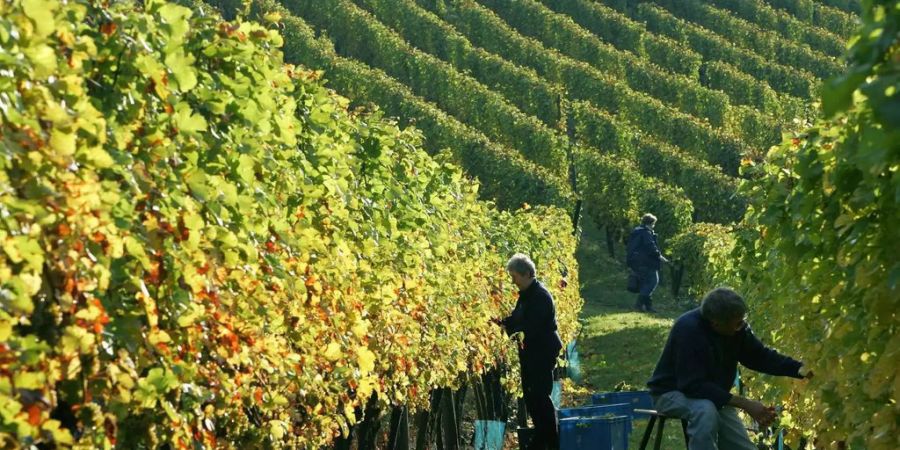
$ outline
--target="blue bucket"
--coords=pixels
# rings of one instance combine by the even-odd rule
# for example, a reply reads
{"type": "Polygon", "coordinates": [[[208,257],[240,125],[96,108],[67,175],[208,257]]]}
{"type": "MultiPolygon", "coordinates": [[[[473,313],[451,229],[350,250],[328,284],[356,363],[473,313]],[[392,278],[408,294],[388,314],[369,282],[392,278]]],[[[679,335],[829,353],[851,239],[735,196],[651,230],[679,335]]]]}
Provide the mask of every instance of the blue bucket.
{"type": "Polygon", "coordinates": [[[599,450],[627,450],[628,440],[627,425],[630,421],[627,416],[614,416],[610,417],[574,417],[560,420],[560,450],[582,450],[586,449],[599,450]]]}
{"type": "Polygon", "coordinates": [[[592,397],[592,403],[595,405],[626,403],[630,405],[632,410],[632,416],[635,418],[650,418],[645,414],[634,414],[633,411],[635,408],[644,409],[654,409],[653,401],[650,395],[649,391],[625,391],[623,392],[610,392],[594,394],[592,397]]]}

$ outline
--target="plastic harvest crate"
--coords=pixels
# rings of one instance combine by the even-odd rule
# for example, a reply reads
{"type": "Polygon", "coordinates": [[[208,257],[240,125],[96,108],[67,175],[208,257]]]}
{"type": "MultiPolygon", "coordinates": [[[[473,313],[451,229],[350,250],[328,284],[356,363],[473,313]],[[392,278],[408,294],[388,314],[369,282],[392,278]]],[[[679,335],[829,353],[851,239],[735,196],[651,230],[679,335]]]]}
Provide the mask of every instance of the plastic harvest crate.
{"type": "Polygon", "coordinates": [[[560,450],[627,450],[628,442],[628,434],[625,428],[630,421],[628,416],[610,416],[608,417],[580,417],[568,418],[560,420],[560,450]]]}
{"type": "Polygon", "coordinates": [[[630,434],[632,427],[632,423],[631,419],[634,407],[627,403],[620,403],[618,404],[585,406],[572,408],[561,409],[557,411],[557,416],[559,420],[576,417],[597,417],[613,415],[616,416],[627,416],[629,419],[626,428],[626,432],[630,434]]]}
{"type": "Polygon", "coordinates": [[[626,403],[631,405],[633,418],[648,418],[649,416],[645,414],[633,414],[633,408],[648,409],[654,409],[653,401],[650,395],[649,391],[625,391],[623,392],[612,392],[593,394],[591,402],[595,405],[613,404],[626,403]]]}

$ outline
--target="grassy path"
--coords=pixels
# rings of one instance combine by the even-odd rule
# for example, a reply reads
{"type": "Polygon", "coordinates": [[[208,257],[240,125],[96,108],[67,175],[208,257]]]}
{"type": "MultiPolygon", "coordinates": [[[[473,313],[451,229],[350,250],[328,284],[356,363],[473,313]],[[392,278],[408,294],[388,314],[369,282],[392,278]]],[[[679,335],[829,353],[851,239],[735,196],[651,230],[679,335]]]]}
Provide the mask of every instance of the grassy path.
{"type": "MultiPolygon", "coordinates": [[[[624,290],[627,273],[622,257],[625,248],[617,248],[616,258],[610,257],[606,248],[605,238],[593,224],[587,222],[577,256],[579,263],[582,294],[585,304],[581,315],[582,329],[578,344],[584,378],[578,386],[567,386],[563,399],[563,407],[589,404],[591,393],[605,391],[643,389],[655,365],[673,320],[693,305],[674,303],[667,284],[661,286],[654,295],[654,307],[660,312],[655,315],[630,311],[636,296],[624,290]]],[[[663,448],[683,448],[680,427],[670,423],[666,428],[663,448]]],[[[646,421],[637,421],[629,449],[637,449],[640,437],[646,426],[646,421]]]]}

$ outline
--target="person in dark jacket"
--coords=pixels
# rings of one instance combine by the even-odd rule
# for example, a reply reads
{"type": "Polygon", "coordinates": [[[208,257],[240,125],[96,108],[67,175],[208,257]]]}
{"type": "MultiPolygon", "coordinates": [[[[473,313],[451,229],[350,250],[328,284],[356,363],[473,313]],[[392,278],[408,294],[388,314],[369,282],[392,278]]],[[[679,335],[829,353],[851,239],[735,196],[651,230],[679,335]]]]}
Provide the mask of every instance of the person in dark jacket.
{"type": "Polygon", "coordinates": [[[767,347],[756,337],[745,320],[747,308],[743,298],[733,290],[726,288],[717,288],[705,296],[700,307],[686,313],[676,320],[648,385],[657,411],[668,416],[688,419],[689,450],[757,450],[738,416],[736,408],[742,409],[761,425],[766,426],[775,419],[775,409],[758,401],[731,394],[739,363],[750,369],[771,375],[801,378],[812,376],[800,362],[767,347]]]}
{"type": "Polygon", "coordinates": [[[553,376],[558,355],[563,346],[559,335],[554,301],[552,296],[542,283],[536,280],[536,272],[535,265],[527,255],[516,254],[507,262],[507,269],[514,284],[519,288],[519,296],[515,307],[510,316],[495,322],[503,326],[508,336],[520,332],[524,332],[524,341],[519,350],[524,397],[527,410],[533,421],[535,434],[527,449],[556,449],[559,445],[558,428],[555,409],[551,399],[553,376]]]}
{"type": "Polygon", "coordinates": [[[642,217],[641,224],[632,231],[627,241],[626,262],[629,268],[637,274],[639,282],[639,293],[634,308],[639,311],[656,312],[652,305],[652,295],[659,283],[659,272],[662,262],[669,261],[661,254],[654,229],[657,219],[654,215],[648,213],[642,217]]]}

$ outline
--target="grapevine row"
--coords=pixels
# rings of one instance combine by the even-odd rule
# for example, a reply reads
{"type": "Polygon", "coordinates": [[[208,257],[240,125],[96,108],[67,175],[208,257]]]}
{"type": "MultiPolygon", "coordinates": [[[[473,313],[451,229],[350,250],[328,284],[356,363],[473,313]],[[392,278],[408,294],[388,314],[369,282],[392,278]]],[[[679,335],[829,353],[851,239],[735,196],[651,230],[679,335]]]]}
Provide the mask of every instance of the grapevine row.
{"type": "Polygon", "coordinates": [[[776,9],[785,10],[800,21],[812,24],[823,29],[830,30],[842,38],[847,39],[859,28],[859,21],[857,20],[858,12],[851,12],[810,0],[768,0],[768,3],[776,9]]]}
{"type": "Polygon", "coordinates": [[[668,36],[690,46],[703,55],[705,59],[724,61],[759,79],[767,82],[776,91],[802,98],[810,98],[818,85],[818,80],[811,74],[805,71],[790,68],[773,63],[755,53],[736,47],[727,40],[699,26],[676,17],[666,10],[651,3],[640,3],[635,10],[635,17],[646,22],[651,30],[668,36]]]}
{"type": "MultiPolygon", "coordinates": [[[[783,123],[788,122],[797,117],[806,117],[806,101],[793,96],[777,93],[768,85],[726,63],[719,61],[708,61],[698,65],[701,85],[713,90],[724,92],[732,104],[750,106],[771,116],[783,123]]],[[[542,0],[554,11],[568,15],[578,24],[608,42],[637,42],[636,38],[629,38],[629,36],[656,36],[660,39],[664,39],[668,45],[666,53],[677,54],[682,51],[683,45],[669,38],[647,32],[645,25],[634,21],[626,15],[602,3],[582,0],[542,0]]],[[[643,55],[653,61],[658,61],[658,56],[643,55]]]]}
{"type": "MultiPolygon", "coordinates": [[[[814,26],[796,19],[786,12],[774,8],[762,0],[709,0],[709,4],[730,11],[735,16],[756,24],[762,28],[771,30],[781,34],[784,38],[804,43],[831,56],[840,57],[846,52],[845,40],[829,30],[814,26]]],[[[627,2],[631,0],[603,0],[610,1],[627,2]]]]}
{"type": "Polygon", "coordinates": [[[325,29],[340,54],[356,58],[374,67],[381,68],[389,75],[409,86],[411,90],[471,126],[481,131],[492,140],[517,149],[528,159],[560,176],[567,173],[565,140],[534,117],[526,114],[508,102],[504,97],[437,58],[414,48],[368,13],[347,0],[325,0],[317,2],[303,0],[284,4],[286,8],[312,25],[325,29]]]}
{"type": "MultiPolygon", "coordinates": [[[[672,184],[684,186],[683,181],[692,187],[687,190],[688,196],[696,205],[703,221],[728,222],[736,220],[742,212],[742,203],[732,200],[736,186],[734,181],[703,161],[691,157],[667,145],[652,142],[649,137],[640,136],[642,144],[636,147],[644,150],[638,164],[642,173],[672,184]],[[723,195],[709,196],[711,190],[723,195]]],[[[434,15],[421,9],[411,2],[394,0],[356,0],[359,4],[364,5],[375,15],[385,20],[386,24],[401,30],[408,42],[449,62],[459,69],[475,74],[482,81],[487,82],[477,70],[477,58],[484,56],[481,52],[474,52],[468,41],[434,15]]],[[[602,115],[606,129],[614,135],[595,135],[583,137],[581,131],[577,133],[581,141],[606,152],[613,152],[632,160],[638,151],[624,151],[620,144],[632,149],[631,138],[638,139],[637,134],[619,119],[613,120],[609,114],[602,115]]],[[[525,83],[512,79],[511,88],[525,83]]],[[[603,114],[584,105],[583,110],[603,114]]],[[[581,118],[587,115],[575,113],[573,117],[581,118]]],[[[505,86],[502,80],[498,80],[499,86],[505,86]]]]}
{"type": "Polygon", "coordinates": [[[414,95],[407,87],[380,71],[359,62],[337,55],[331,42],[324,38],[318,38],[309,26],[272,1],[257,0],[253,6],[260,11],[281,13],[285,39],[284,56],[286,61],[326,70],[329,85],[358,104],[363,105],[370,103],[377,105],[391,115],[400,118],[404,125],[413,125],[422,130],[427,138],[424,144],[433,154],[447,149],[469,174],[481,180],[483,194],[505,208],[516,208],[525,203],[555,205],[566,208],[571,207],[573,203],[571,190],[561,177],[551,173],[547,169],[525,160],[516,152],[491,140],[478,131],[462,123],[430,103],[414,95]]]}
{"type": "MultiPolygon", "coordinates": [[[[588,101],[598,108],[616,114],[621,119],[633,124],[639,124],[642,130],[661,141],[669,143],[722,168],[727,174],[735,175],[740,157],[750,153],[746,145],[734,137],[690,116],[672,109],[646,94],[633,91],[616,78],[600,71],[584,62],[575,60],[543,46],[532,38],[523,37],[487,9],[473,2],[455,2],[438,8],[434,5],[429,8],[467,37],[473,44],[500,55],[510,61],[523,66],[533,68],[543,79],[563,85],[572,99],[588,101]]],[[[765,139],[772,141],[781,135],[779,127],[772,125],[766,129],[765,139]]],[[[432,0],[420,0],[424,5],[432,0]]]]}
{"type": "Polygon", "coordinates": [[[523,35],[532,37],[574,59],[586,62],[599,70],[623,79],[632,90],[645,93],[686,113],[709,121],[711,125],[724,128],[753,146],[765,147],[774,142],[766,135],[757,133],[759,129],[772,129],[776,125],[756,111],[746,110],[738,112],[731,109],[726,94],[705,88],[695,80],[662,71],[657,67],[629,53],[621,51],[600,41],[593,35],[576,24],[567,16],[557,14],[534,0],[488,0],[482,2],[523,35]],[[743,127],[749,120],[755,120],[760,126],[743,127]]]}
{"type": "Polygon", "coordinates": [[[574,102],[573,107],[575,133],[579,142],[626,160],[634,161],[640,172],[682,189],[694,205],[694,219],[702,222],[729,223],[739,220],[745,210],[745,202],[737,193],[737,180],[671,146],[657,142],[622,123],[619,119],[584,102],[574,102]]]}
{"type": "MultiPolygon", "coordinates": [[[[727,12],[696,0],[679,1],[675,0],[651,0],[656,4],[665,8],[677,16],[701,26],[725,38],[741,47],[762,57],[770,58],[781,65],[805,70],[822,79],[831,77],[842,69],[841,65],[833,58],[811,49],[807,46],[784,40],[773,32],[761,29],[756,25],[735,17],[727,12]]],[[[599,3],[582,0],[552,0],[550,5],[557,4],[556,9],[569,15],[577,22],[593,32],[604,24],[609,13],[622,14],[599,3]]]]}
{"type": "MultiPolygon", "coordinates": [[[[279,5],[259,0],[255,3],[262,12],[277,11],[281,13],[286,38],[285,57],[288,61],[325,68],[331,75],[331,82],[335,88],[359,102],[370,101],[383,106],[390,112],[396,111],[425,131],[426,143],[434,139],[434,128],[422,126],[431,123],[429,118],[422,119],[423,109],[404,107],[393,109],[388,107],[399,102],[398,98],[410,96],[408,89],[395,88],[396,84],[375,84],[370,81],[376,79],[378,71],[336,55],[327,39],[315,38],[313,31],[301,20],[279,5]],[[387,94],[383,91],[387,87],[392,87],[387,94]]],[[[577,171],[604,179],[619,177],[630,180],[629,185],[640,184],[655,185],[657,190],[663,193],[660,200],[652,204],[660,213],[660,217],[671,219],[671,223],[661,228],[660,232],[666,235],[675,235],[687,226],[693,213],[693,208],[680,189],[671,187],[640,174],[637,169],[627,161],[609,160],[608,164],[596,166],[577,166],[577,171]]],[[[610,222],[603,222],[604,225],[626,226],[633,217],[641,212],[640,206],[652,206],[630,200],[631,209],[625,209],[610,222]]],[[[606,191],[621,192],[621,196],[631,197],[635,194],[631,191],[625,191],[626,187],[608,186],[606,191]]],[[[457,144],[438,135],[443,147],[452,149],[457,144]]],[[[480,171],[494,170],[490,166],[476,169],[480,171]]],[[[596,153],[596,150],[587,149],[583,151],[596,153]]],[[[446,133],[438,128],[437,133],[446,133]]],[[[476,166],[477,161],[473,161],[471,165],[476,166]]],[[[503,172],[491,172],[499,175],[503,172]]]]}
{"type": "Polygon", "coordinates": [[[20,107],[1,116],[4,163],[1,167],[0,282],[5,297],[0,314],[0,369],[8,381],[2,390],[1,441],[23,446],[98,448],[218,447],[225,443],[244,448],[310,448],[328,445],[361,418],[358,411],[374,397],[379,405],[424,406],[433,387],[453,387],[495,365],[515,365],[517,356],[507,337],[485,319],[509,311],[515,299],[502,264],[512,251],[530,252],[556,297],[560,331],[566,342],[574,337],[581,303],[569,210],[541,207],[505,213],[478,199],[478,188],[453,165],[436,161],[420,149],[421,134],[381,118],[348,112],[348,101],[323,88],[316,73],[283,66],[278,24],[228,23],[166,2],[104,6],[50,1],[0,4],[0,26],[12,32],[0,42],[3,53],[14,56],[6,70],[18,83],[0,83],[0,94],[20,107]]]}

